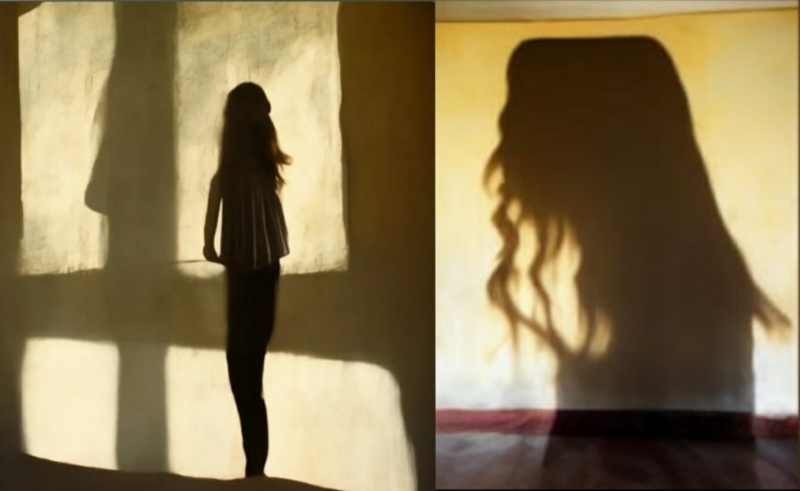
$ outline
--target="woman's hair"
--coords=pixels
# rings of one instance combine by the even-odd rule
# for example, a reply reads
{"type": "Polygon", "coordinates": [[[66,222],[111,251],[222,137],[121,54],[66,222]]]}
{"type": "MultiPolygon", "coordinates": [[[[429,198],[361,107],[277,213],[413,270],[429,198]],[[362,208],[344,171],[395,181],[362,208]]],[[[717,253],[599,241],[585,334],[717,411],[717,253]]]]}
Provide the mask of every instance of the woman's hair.
{"type": "Polygon", "coordinates": [[[698,326],[727,323],[724,319],[757,317],[767,325],[789,321],[757,287],[719,212],[701,155],[694,139],[688,102],[675,68],[665,48],[650,38],[548,39],[527,41],[515,50],[508,67],[508,97],[500,117],[500,141],[489,159],[484,178],[487,185],[496,173],[503,177],[493,221],[503,240],[497,265],[486,286],[490,301],[505,312],[512,325],[512,340],[520,324],[528,326],[559,351],[565,349],[552,327],[550,297],[540,275],[562,246],[567,230],[573,231],[582,256],[576,282],[581,309],[592,331],[598,314],[608,315],[613,322],[640,318],[645,313],[629,313],[636,308],[676,312],[698,326]],[[510,291],[516,280],[514,258],[520,244],[519,229],[524,222],[533,225],[539,245],[527,274],[548,320],[536,323],[517,309],[510,291]],[[522,213],[510,212],[518,203],[522,213]]]}
{"type": "Polygon", "coordinates": [[[285,183],[281,173],[282,166],[290,164],[292,159],[280,149],[275,126],[270,116],[271,105],[263,89],[255,83],[246,82],[238,85],[228,94],[224,112],[224,120],[221,141],[220,161],[219,165],[223,180],[228,173],[263,172],[270,181],[274,183],[274,189],[279,190],[285,183]]]}

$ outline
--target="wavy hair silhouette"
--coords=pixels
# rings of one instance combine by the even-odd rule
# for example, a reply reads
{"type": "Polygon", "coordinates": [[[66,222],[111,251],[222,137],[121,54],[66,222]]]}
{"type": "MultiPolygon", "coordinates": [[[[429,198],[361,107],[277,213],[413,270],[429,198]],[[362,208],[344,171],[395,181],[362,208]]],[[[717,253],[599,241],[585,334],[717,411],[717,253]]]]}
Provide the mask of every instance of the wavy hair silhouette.
{"type": "Polygon", "coordinates": [[[219,169],[224,177],[230,172],[256,171],[266,175],[274,185],[274,190],[280,190],[285,183],[281,170],[283,166],[291,164],[291,158],[281,150],[276,128],[271,116],[271,104],[262,87],[252,82],[245,82],[238,85],[228,94],[224,111],[224,121],[221,137],[219,169]]]}
{"type": "Polygon", "coordinates": [[[788,325],[788,319],[758,288],[719,211],[692,128],[689,105],[674,64],[661,44],[647,37],[583,39],[540,39],[523,42],[513,53],[507,71],[508,98],[500,117],[500,141],[489,160],[484,177],[486,186],[500,175],[499,202],[492,219],[503,240],[497,263],[486,285],[490,301],[504,312],[512,328],[512,340],[516,346],[520,329],[529,328],[554,351],[562,371],[586,356],[587,342],[582,349],[570,349],[554,324],[552,298],[542,279],[542,272],[564,246],[567,229],[572,232],[582,258],[574,280],[587,341],[596,335],[600,315],[610,321],[611,340],[605,355],[609,371],[623,378],[632,370],[652,368],[648,379],[654,391],[669,384],[670,371],[692,370],[698,393],[712,385],[726,391],[752,378],[752,319],[757,318],[766,326],[788,325]],[[519,275],[513,260],[520,249],[520,227],[532,225],[538,239],[534,258],[526,274],[534,289],[536,305],[542,308],[543,320],[522,313],[511,294],[519,275]],[[738,374],[732,379],[724,370],[738,374]],[[708,368],[719,361],[722,367],[708,368]]]}

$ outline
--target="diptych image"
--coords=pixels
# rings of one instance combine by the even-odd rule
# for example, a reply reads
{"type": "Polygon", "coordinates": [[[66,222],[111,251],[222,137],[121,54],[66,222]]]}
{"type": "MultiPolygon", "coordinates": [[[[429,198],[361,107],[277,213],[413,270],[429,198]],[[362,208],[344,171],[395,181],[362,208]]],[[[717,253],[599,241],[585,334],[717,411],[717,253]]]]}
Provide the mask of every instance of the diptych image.
{"type": "Polygon", "coordinates": [[[0,2],[0,489],[370,491],[425,491],[433,489],[718,489],[796,489],[800,483],[798,292],[798,10],[797,0],[626,1],[618,0],[409,0],[405,1],[107,2],[0,2]]]}

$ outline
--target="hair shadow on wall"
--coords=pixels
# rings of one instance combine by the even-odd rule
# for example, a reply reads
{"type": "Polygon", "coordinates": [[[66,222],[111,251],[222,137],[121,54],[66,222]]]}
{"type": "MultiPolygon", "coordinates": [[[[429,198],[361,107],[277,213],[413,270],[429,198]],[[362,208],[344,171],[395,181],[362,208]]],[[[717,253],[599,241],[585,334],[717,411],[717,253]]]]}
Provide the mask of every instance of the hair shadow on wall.
{"type": "Polygon", "coordinates": [[[770,329],[786,329],[788,320],[759,289],[721,215],[693,130],[687,97],[669,53],[655,40],[643,37],[585,39],[540,39],[523,42],[513,53],[507,70],[508,97],[499,120],[501,138],[486,168],[487,183],[498,175],[502,181],[496,191],[500,202],[491,219],[502,238],[502,250],[486,286],[491,302],[503,312],[515,334],[526,328],[551,350],[557,360],[557,408],[635,409],[664,408],[701,410],[724,401],[731,411],[752,413],[755,405],[752,363],[754,318],[770,329]],[[581,344],[567,340],[554,315],[555,301],[543,274],[569,246],[578,250],[581,258],[574,277],[583,331],[581,344]],[[523,312],[515,300],[517,275],[533,285],[538,315],[523,312]],[[527,226],[535,231],[537,244],[532,263],[518,271],[515,262],[527,226]],[[602,336],[606,336],[605,349],[593,353],[590,346],[602,336]]]}

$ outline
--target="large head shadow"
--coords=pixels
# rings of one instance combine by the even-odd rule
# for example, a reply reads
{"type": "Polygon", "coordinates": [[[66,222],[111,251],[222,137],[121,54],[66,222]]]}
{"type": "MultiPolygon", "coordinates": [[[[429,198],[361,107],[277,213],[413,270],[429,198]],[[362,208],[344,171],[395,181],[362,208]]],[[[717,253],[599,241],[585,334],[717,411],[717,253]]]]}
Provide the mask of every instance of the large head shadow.
{"type": "MultiPolygon", "coordinates": [[[[113,62],[106,86],[100,146],[85,196],[86,206],[106,216],[108,229],[108,259],[103,270],[54,275],[16,276],[13,265],[19,253],[19,237],[2,233],[9,282],[6,292],[15,297],[14,308],[4,309],[14,323],[4,325],[5,349],[13,354],[3,361],[3,393],[13,404],[13,421],[7,426],[16,436],[10,447],[22,448],[19,375],[26,338],[51,337],[114,342],[119,348],[117,459],[121,470],[167,471],[165,356],[168,346],[223,349],[225,339],[223,277],[200,279],[181,274],[175,265],[176,179],[173,88],[177,5],[139,4],[114,5],[117,38],[113,62]]],[[[343,3],[339,7],[337,24],[341,70],[342,103],[340,118],[347,170],[349,265],[347,271],[283,276],[280,288],[278,323],[270,350],[321,358],[372,363],[390,373],[399,387],[404,427],[413,449],[418,487],[428,487],[433,481],[433,245],[433,34],[418,35],[433,21],[430,5],[355,5],[343,3]],[[403,131],[381,125],[387,114],[394,114],[403,131]],[[386,49],[394,43],[393,34],[409,39],[404,49],[386,49]],[[415,193],[420,198],[411,206],[406,205],[415,193]],[[419,234],[411,234],[397,235],[413,227],[419,234]]],[[[17,157],[9,172],[18,178],[7,187],[15,198],[22,194],[18,176],[22,158],[17,157]]],[[[23,214],[15,202],[1,210],[23,214]]]]}
{"type": "Polygon", "coordinates": [[[757,287],[720,213],[693,131],[687,98],[669,54],[657,41],[644,37],[585,39],[540,39],[523,42],[514,52],[508,65],[508,96],[499,121],[501,138],[486,167],[487,183],[498,177],[502,182],[496,190],[499,202],[492,219],[504,245],[487,285],[489,300],[503,311],[514,332],[527,328],[552,350],[558,363],[556,386],[558,407],[703,409],[725,401],[729,409],[749,412],[753,410],[752,331],[754,317],[768,327],[787,326],[788,320],[757,287]],[[584,341],[580,346],[565,341],[553,316],[554,298],[543,280],[543,272],[567,246],[567,236],[580,253],[580,263],[574,276],[584,341]],[[518,275],[531,282],[540,314],[534,316],[520,308],[513,292],[518,275]],[[538,243],[532,262],[520,271],[515,264],[525,226],[534,229],[538,243]],[[604,327],[608,341],[602,356],[589,356],[589,347],[604,327]]]}

